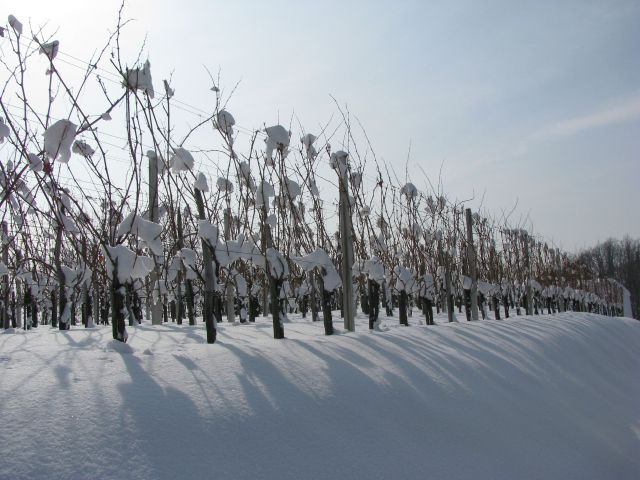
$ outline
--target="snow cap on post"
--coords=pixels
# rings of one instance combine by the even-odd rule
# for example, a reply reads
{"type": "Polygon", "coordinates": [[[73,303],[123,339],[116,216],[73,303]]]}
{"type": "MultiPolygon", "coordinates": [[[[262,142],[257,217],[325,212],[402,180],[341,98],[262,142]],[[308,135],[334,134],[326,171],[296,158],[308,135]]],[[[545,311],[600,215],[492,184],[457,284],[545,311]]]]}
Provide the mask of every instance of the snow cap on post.
{"type": "Polygon", "coordinates": [[[215,249],[219,241],[219,233],[217,227],[206,220],[198,220],[198,236],[204,240],[209,244],[211,248],[215,249]]]}
{"type": "Polygon", "coordinates": [[[345,181],[347,177],[348,163],[347,161],[349,153],[340,150],[331,154],[330,161],[330,167],[336,171],[341,179],[345,179],[345,181]]]}
{"type": "Polygon", "coordinates": [[[277,250],[269,246],[266,251],[266,259],[268,263],[269,271],[272,277],[279,279],[285,279],[289,274],[289,270],[287,261],[282,254],[277,250]]]}
{"type": "Polygon", "coordinates": [[[200,172],[199,171],[197,178],[197,179],[194,183],[194,187],[202,192],[208,192],[209,188],[206,177],[205,177],[204,173],[200,172]]]}

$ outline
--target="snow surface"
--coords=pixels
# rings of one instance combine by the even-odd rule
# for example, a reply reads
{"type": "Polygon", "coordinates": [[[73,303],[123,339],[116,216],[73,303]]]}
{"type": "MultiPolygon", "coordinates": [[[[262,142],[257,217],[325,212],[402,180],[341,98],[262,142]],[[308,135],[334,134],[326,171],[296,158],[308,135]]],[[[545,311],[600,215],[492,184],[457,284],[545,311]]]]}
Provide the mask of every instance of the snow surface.
{"type": "Polygon", "coordinates": [[[285,340],[273,340],[271,320],[262,317],[254,324],[219,324],[218,342],[207,346],[203,324],[129,327],[129,343],[112,342],[110,326],[62,331],[41,326],[28,332],[11,329],[0,335],[0,401],[3,416],[0,440],[3,450],[0,478],[5,479],[380,479],[635,479],[640,478],[640,321],[573,313],[422,327],[415,310],[408,327],[397,327],[397,318],[384,318],[385,331],[369,333],[364,316],[357,319],[356,332],[324,337],[322,322],[313,323],[292,314],[285,340]]]}

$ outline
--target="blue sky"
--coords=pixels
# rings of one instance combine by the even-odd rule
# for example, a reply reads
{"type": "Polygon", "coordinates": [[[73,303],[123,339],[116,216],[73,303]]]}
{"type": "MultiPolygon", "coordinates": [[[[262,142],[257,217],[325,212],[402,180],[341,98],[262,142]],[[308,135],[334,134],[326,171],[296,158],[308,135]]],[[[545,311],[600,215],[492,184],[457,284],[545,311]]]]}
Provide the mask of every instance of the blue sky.
{"type": "MultiPolygon", "coordinates": [[[[145,34],[155,82],[172,74],[177,98],[190,104],[207,106],[209,79],[202,65],[222,72],[223,83],[228,88],[241,81],[229,107],[239,124],[252,128],[279,122],[287,125],[294,114],[310,132],[338,113],[331,94],[364,124],[378,157],[403,170],[411,146],[407,169],[414,180],[422,169],[435,181],[442,166],[444,190],[453,198],[474,198],[495,215],[518,204],[513,220],[528,217],[534,230],[570,251],[612,236],[640,236],[640,185],[640,1],[532,1],[503,1],[342,1],[309,2],[305,1],[129,1],[124,15],[135,19],[124,36],[124,51],[133,58],[145,34]]],[[[59,27],[60,50],[87,59],[113,26],[119,2],[48,2],[23,0],[10,11],[24,22],[59,27]]]]}

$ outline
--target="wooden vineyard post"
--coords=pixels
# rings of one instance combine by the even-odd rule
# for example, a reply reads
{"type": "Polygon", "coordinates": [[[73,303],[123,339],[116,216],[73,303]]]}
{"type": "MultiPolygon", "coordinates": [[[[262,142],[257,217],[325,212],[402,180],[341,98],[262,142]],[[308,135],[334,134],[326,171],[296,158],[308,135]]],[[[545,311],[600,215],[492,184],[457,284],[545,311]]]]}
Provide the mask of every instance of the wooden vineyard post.
{"type": "Polygon", "coordinates": [[[448,321],[453,323],[454,319],[453,302],[451,291],[451,278],[449,260],[449,253],[444,251],[441,237],[438,241],[438,251],[439,261],[440,265],[444,268],[444,272],[445,294],[446,295],[445,302],[446,307],[448,316],[448,321]]]}
{"type": "MultiPolygon", "coordinates": [[[[160,278],[159,268],[154,254],[154,268],[150,275],[150,288],[148,293],[151,295],[151,299],[147,303],[151,310],[151,315],[152,325],[162,325],[163,316],[162,305],[158,282],[160,278]],[[153,291],[158,290],[157,302],[154,300],[153,291]]],[[[155,155],[149,155],[149,187],[150,191],[149,206],[149,220],[152,222],[158,222],[158,157],[155,155]]]]}
{"type": "Polygon", "coordinates": [[[350,331],[355,331],[354,310],[354,300],[352,278],[353,254],[353,241],[351,233],[352,226],[346,175],[340,176],[340,235],[342,258],[342,277],[344,324],[344,328],[350,331]]]}
{"type": "MultiPolygon", "coordinates": [[[[9,277],[8,272],[2,275],[2,309],[3,329],[9,329],[11,325],[10,323],[9,310],[9,277]]],[[[2,261],[7,268],[8,266],[8,251],[9,247],[8,234],[8,226],[6,221],[2,221],[1,225],[2,239],[2,261]]]]}
{"type": "Polygon", "coordinates": [[[524,248],[525,269],[526,273],[526,282],[525,286],[526,290],[526,298],[527,302],[526,309],[526,315],[533,315],[533,295],[531,273],[531,268],[530,255],[529,246],[530,248],[529,236],[527,232],[523,232],[524,248]]]}
{"type": "MultiPolygon", "coordinates": [[[[235,303],[234,294],[231,276],[231,270],[229,267],[229,275],[226,281],[226,313],[228,322],[235,322],[235,303]]],[[[225,241],[228,242],[231,240],[231,209],[227,207],[224,211],[224,221],[225,241]]]]}

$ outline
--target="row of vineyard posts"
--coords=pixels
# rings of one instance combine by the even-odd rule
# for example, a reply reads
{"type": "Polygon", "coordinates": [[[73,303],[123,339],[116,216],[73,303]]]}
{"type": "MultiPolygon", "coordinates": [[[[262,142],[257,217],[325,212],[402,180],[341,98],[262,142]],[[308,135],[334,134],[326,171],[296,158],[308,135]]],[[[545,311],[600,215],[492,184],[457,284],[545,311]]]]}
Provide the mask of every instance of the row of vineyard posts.
{"type": "Polygon", "coordinates": [[[194,325],[202,317],[208,343],[215,343],[218,322],[252,323],[262,316],[271,316],[274,339],[284,338],[288,316],[295,312],[323,323],[325,335],[334,333],[332,313],[339,309],[346,330],[354,331],[357,309],[369,316],[369,329],[378,328],[381,309],[407,327],[415,311],[420,323],[433,324],[434,312],[446,311],[450,322],[463,312],[468,321],[493,317],[573,310],[620,315],[623,291],[616,283],[594,276],[585,265],[505,218],[472,211],[463,202],[453,201],[424,177],[425,188],[399,181],[388,165],[376,158],[364,131],[353,131],[348,113],[336,105],[343,119],[331,134],[325,128],[317,137],[301,128],[298,136],[282,125],[249,129],[237,125],[227,106],[231,97],[213,85],[214,106],[207,111],[179,101],[169,80],[164,80],[162,92],[154,88],[149,61],[136,68],[127,68],[119,46],[122,22],[95,57],[78,66],[74,85],[65,75],[68,62],[55,40],[44,38],[40,30],[23,35],[23,25],[11,15],[0,39],[5,54],[0,126],[0,212],[2,252],[0,264],[0,315],[4,329],[49,325],[63,330],[75,325],[111,324],[114,340],[127,341],[127,326],[146,320],[157,326],[169,320],[194,325]],[[48,67],[40,80],[33,80],[44,57],[48,67]],[[192,120],[186,130],[176,127],[179,116],[192,120]],[[211,144],[197,147],[190,141],[199,135],[211,144]],[[327,163],[335,173],[321,176],[327,163]],[[333,151],[331,142],[345,149],[333,151]]]}

